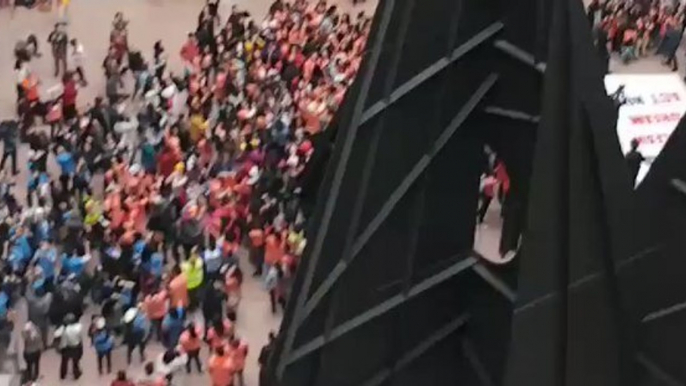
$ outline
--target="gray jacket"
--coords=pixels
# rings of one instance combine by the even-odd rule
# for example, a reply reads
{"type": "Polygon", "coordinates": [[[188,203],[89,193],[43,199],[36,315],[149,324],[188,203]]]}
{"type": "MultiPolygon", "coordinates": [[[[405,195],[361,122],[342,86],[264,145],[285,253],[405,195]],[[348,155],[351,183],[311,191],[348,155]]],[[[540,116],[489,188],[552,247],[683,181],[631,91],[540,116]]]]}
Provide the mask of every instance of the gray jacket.
{"type": "Polygon", "coordinates": [[[49,324],[49,313],[53,298],[52,293],[47,293],[41,296],[37,296],[31,289],[27,293],[26,298],[28,306],[28,319],[37,326],[44,326],[49,324]]]}
{"type": "Polygon", "coordinates": [[[34,331],[34,334],[27,331],[22,331],[22,335],[24,342],[24,353],[34,353],[39,352],[43,350],[43,343],[42,338],[39,331],[34,331]]]}

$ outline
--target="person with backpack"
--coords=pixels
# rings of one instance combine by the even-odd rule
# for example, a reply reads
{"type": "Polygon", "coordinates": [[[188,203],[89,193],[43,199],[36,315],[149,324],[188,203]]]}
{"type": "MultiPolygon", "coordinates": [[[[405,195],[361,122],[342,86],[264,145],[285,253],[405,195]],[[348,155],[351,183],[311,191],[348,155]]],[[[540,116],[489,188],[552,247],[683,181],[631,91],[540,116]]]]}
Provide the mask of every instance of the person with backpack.
{"type": "Polygon", "coordinates": [[[103,376],[103,360],[106,360],[107,368],[107,374],[110,374],[112,370],[112,365],[111,354],[114,347],[114,339],[110,332],[106,327],[106,320],[102,317],[97,317],[94,322],[95,331],[93,332],[92,343],[95,349],[97,357],[98,369],[99,374],[103,376]]]}
{"type": "Polygon", "coordinates": [[[124,340],[127,346],[127,363],[130,365],[132,361],[132,354],[135,349],[138,348],[141,360],[141,362],[146,362],[145,351],[150,328],[150,323],[146,315],[137,308],[130,308],[125,314],[123,320],[125,325],[124,340]]]}

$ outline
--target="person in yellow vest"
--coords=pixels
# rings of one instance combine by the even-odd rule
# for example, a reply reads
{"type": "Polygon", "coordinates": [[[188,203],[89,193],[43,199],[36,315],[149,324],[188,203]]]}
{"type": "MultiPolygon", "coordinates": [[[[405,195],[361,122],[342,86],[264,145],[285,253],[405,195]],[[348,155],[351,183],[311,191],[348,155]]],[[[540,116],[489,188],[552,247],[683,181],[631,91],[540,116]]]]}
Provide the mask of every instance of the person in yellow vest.
{"type": "Polygon", "coordinates": [[[197,246],[192,248],[189,259],[185,261],[181,264],[181,269],[187,280],[187,286],[190,303],[189,306],[189,310],[194,310],[198,305],[200,298],[200,294],[204,278],[204,271],[203,262],[199,255],[197,246]]]}

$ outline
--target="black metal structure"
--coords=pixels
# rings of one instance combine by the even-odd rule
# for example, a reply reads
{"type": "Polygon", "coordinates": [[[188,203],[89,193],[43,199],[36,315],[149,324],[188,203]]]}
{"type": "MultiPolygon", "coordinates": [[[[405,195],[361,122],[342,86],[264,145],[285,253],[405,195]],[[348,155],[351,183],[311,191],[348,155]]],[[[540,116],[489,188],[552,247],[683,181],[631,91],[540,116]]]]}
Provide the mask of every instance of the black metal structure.
{"type": "Polygon", "coordinates": [[[381,0],[362,69],[331,129],[333,147],[319,154],[306,195],[318,198],[310,219],[309,242],[268,371],[274,386],[472,385],[477,386],[635,386],[686,385],[686,374],[678,347],[685,347],[682,319],[686,308],[678,283],[686,282],[682,252],[686,241],[675,229],[684,229],[686,209],[684,198],[686,127],[683,122],[639,190],[633,194],[615,132],[616,110],[602,88],[602,70],[580,1],[434,0],[381,0]],[[505,220],[501,250],[516,249],[522,235],[520,258],[505,266],[491,266],[472,250],[479,179],[484,164],[483,145],[490,144],[505,161],[513,184],[504,208],[505,220]]]}
{"type": "Polygon", "coordinates": [[[500,384],[507,353],[515,267],[490,267],[472,250],[479,179],[485,163],[483,144],[490,143],[507,162],[513,180],[507,227],[511,227],[509,243],[516,246],[524,217],[526,192],[539,112],[539,94],[544,64],[538,59],[545,54],[545,41],[537,37],[548,12],[534,0],[514,3],[502,0],[384,0],[379,4],[363,67],[334,123],[335,141],[310,222],[309,243],[271,364],[271,374],[276,385],[399,385],[410,384],[453,385],[458,381],[476,385],[500,384]]]}

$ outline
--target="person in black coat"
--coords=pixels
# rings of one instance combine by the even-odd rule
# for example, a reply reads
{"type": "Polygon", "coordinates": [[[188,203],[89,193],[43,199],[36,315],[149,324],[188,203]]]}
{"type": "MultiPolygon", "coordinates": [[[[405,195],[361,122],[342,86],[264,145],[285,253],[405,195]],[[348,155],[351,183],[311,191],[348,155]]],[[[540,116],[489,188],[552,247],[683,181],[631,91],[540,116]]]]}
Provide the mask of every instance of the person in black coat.
{"type": "Polygon", "coordinates": [[[629,177],[633,187],[634,185],[640,169],[641,165],[645,159],[643,155],[638,151],[639,144],[638,140],[634,139],[631,142],[631,148],[629,152],[625,155],[625,161],[626,161],[629,173],[629,177]]]}
{"type": "Polygon", "coordinates": [[[202,312],[205,320],[207,321],[222,320],[222,313],[223,305],[226,299],[226,298],[222,289],[222,281],[217,280],[212,282],[210,287],[205,291],[204,297],[202,303],[202,312]]]}
{"type": "Polygon", "coordinates": [[[259,386],[265,386],[268,384],[267,369],[268,362],[271,355],[274,349],[275,344],[276,340],[276,336],[274,332],[269,332],[268,342],[261,350],[258,359],[258,364],[260,368],[259,375],[259,386]]]}

